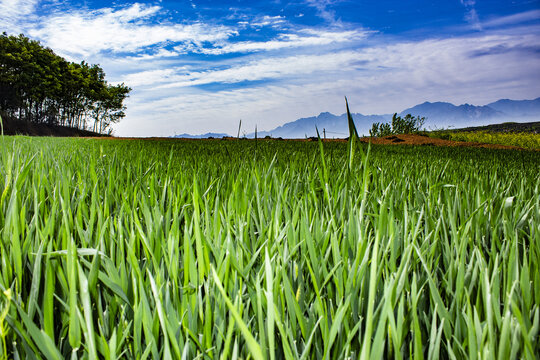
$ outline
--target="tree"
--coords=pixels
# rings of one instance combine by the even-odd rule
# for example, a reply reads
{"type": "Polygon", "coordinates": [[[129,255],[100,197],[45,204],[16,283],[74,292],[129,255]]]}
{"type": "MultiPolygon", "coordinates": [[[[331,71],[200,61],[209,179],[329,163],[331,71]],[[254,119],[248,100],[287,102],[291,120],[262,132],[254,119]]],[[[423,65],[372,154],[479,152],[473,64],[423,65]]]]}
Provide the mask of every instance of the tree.
{"type": "Polygon", "coordinates": [[[122,119],[125,115],[125,107],[123,103],[131,89],[124,84],[109,85],[105,79],[105,73],[101,67],[84,62],[78,63],[69,62],[54,53],[51,49],[43,47],[38,41],[31,40],[23,35],[11,36],[4,33],[0,36],[0,109],[9,116],[32,122],[67,126],[82,129],[92,129],[101,133],[108,131],[110,125],[122,119]]]}
{"type": "Polygon", "coordinates": [[[425,117],[419,117],[421,116],[414,117],[410,114],[408,114],[403,118],[394,113],[392,119],[391,124],[385,123],[374,123],[370,132],[370,136],[381,137],[394,134],[407,134],[416,133],[420,131],[425,122],[425,117]]]}
{"type": "Polygon", "coordinates": [[[124,101],[131,89],[123,84],[113,86],[109,85],[101,90],[97,97],[97,101],[94,103],[93,108],[94,126],[93,131],[103,133],[108,129],[111,124],[119,122],[125,115],[126,108],[123,104],[124,101]]]}

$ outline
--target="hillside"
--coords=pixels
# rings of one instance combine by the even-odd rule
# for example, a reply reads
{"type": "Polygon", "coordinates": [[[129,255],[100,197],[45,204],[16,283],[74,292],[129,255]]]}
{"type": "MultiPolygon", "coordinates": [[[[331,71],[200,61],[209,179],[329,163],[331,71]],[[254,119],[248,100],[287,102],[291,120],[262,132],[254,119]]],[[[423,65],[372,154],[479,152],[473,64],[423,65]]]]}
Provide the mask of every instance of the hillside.
{"type": "Polygon", "coordinates": [[[503,132],[514,133],[533,133],[537,134],[540,133],[540,121],[535,122],[520,123],[514,122],[508,122],[483,126],[468,127],[464,128],[455,129],[449,130],[456,132],[465,131],[469,132],[476,131],[503,132]]]}

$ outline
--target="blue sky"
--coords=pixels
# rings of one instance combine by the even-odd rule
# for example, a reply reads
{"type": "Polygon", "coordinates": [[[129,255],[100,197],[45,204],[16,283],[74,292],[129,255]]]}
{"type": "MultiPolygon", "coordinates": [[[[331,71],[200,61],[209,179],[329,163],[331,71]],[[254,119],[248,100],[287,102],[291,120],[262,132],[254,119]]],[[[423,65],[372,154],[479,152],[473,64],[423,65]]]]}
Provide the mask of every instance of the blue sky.
{"type": "Polygon", "coordinates": [[[101,64],[111,83],[124,82],[133,89],[127,104],[127,117],[114,128],[119,136],[168,136],[177,133],[236,132],[239,119],[247,130],[268,130],[298,118],[316,115],[326,110],[339,115],[344,112],[344,95],[348,96],[352,112],[375,114],[396,112],[425,101],[444,101],[482,105],[501,98],[530,99],[540,96],[540,1],[526,0],[362,1],[358,0],[232,1],[190,0],[143,2],[0,0],[0,31],[12,34],[22,33],[41,42],[69,60],[101,64]]]}

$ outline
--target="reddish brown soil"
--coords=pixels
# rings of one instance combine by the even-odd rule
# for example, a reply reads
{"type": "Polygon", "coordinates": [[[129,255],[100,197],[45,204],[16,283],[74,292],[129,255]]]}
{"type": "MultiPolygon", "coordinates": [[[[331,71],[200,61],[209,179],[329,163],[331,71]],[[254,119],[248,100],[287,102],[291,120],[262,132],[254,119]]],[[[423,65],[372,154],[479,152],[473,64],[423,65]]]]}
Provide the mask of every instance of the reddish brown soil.
{"type": "Polygon", "coordinates": [[[359,140],[363,142],[371,142],[372,144],[393,145],[410,145],[433,146],[465,147],[477,147],[497,149],[521,149],[521,148],[514,146],[469,142],[446,140],[424,136],[409,134],[403,134],[399,135],[392,135],[380,138],[376,138],[364,137],[359,140]]]}

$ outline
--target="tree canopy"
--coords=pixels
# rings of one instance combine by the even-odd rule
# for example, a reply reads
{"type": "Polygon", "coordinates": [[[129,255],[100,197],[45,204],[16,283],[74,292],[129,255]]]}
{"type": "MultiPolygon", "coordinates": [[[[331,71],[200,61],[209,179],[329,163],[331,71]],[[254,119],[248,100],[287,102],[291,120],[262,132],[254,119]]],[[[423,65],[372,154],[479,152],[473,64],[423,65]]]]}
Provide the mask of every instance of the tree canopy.
{"type": "Polygon", "coordinates": [[[4,33],[0,36],[0,109],[8,116],[31,122],[65,126],[105,133],[110,132],[110,125],[119,121],[126,115],[124,102],[131,89],[123,84],[112,85],[107,83],[103,69],[98,65],[91,65],[85,62],[78,63],[70,62],[39,43],[23,35],[11,36],[4,33]]]}
{"type": "Polygon", "coordinates": [[[407,134],[416,133],[420,131],[425,122],[425,117],[421,117],[419,116],[415,117],[410,114],[408,114],[404,117],[397,116],[397,113],[394,113],[391,123],[376,123],[372,124],[372,128],[370,131],[370,135],[376,137],[383,137],[388,135],[399,134],[407,134]]]}

